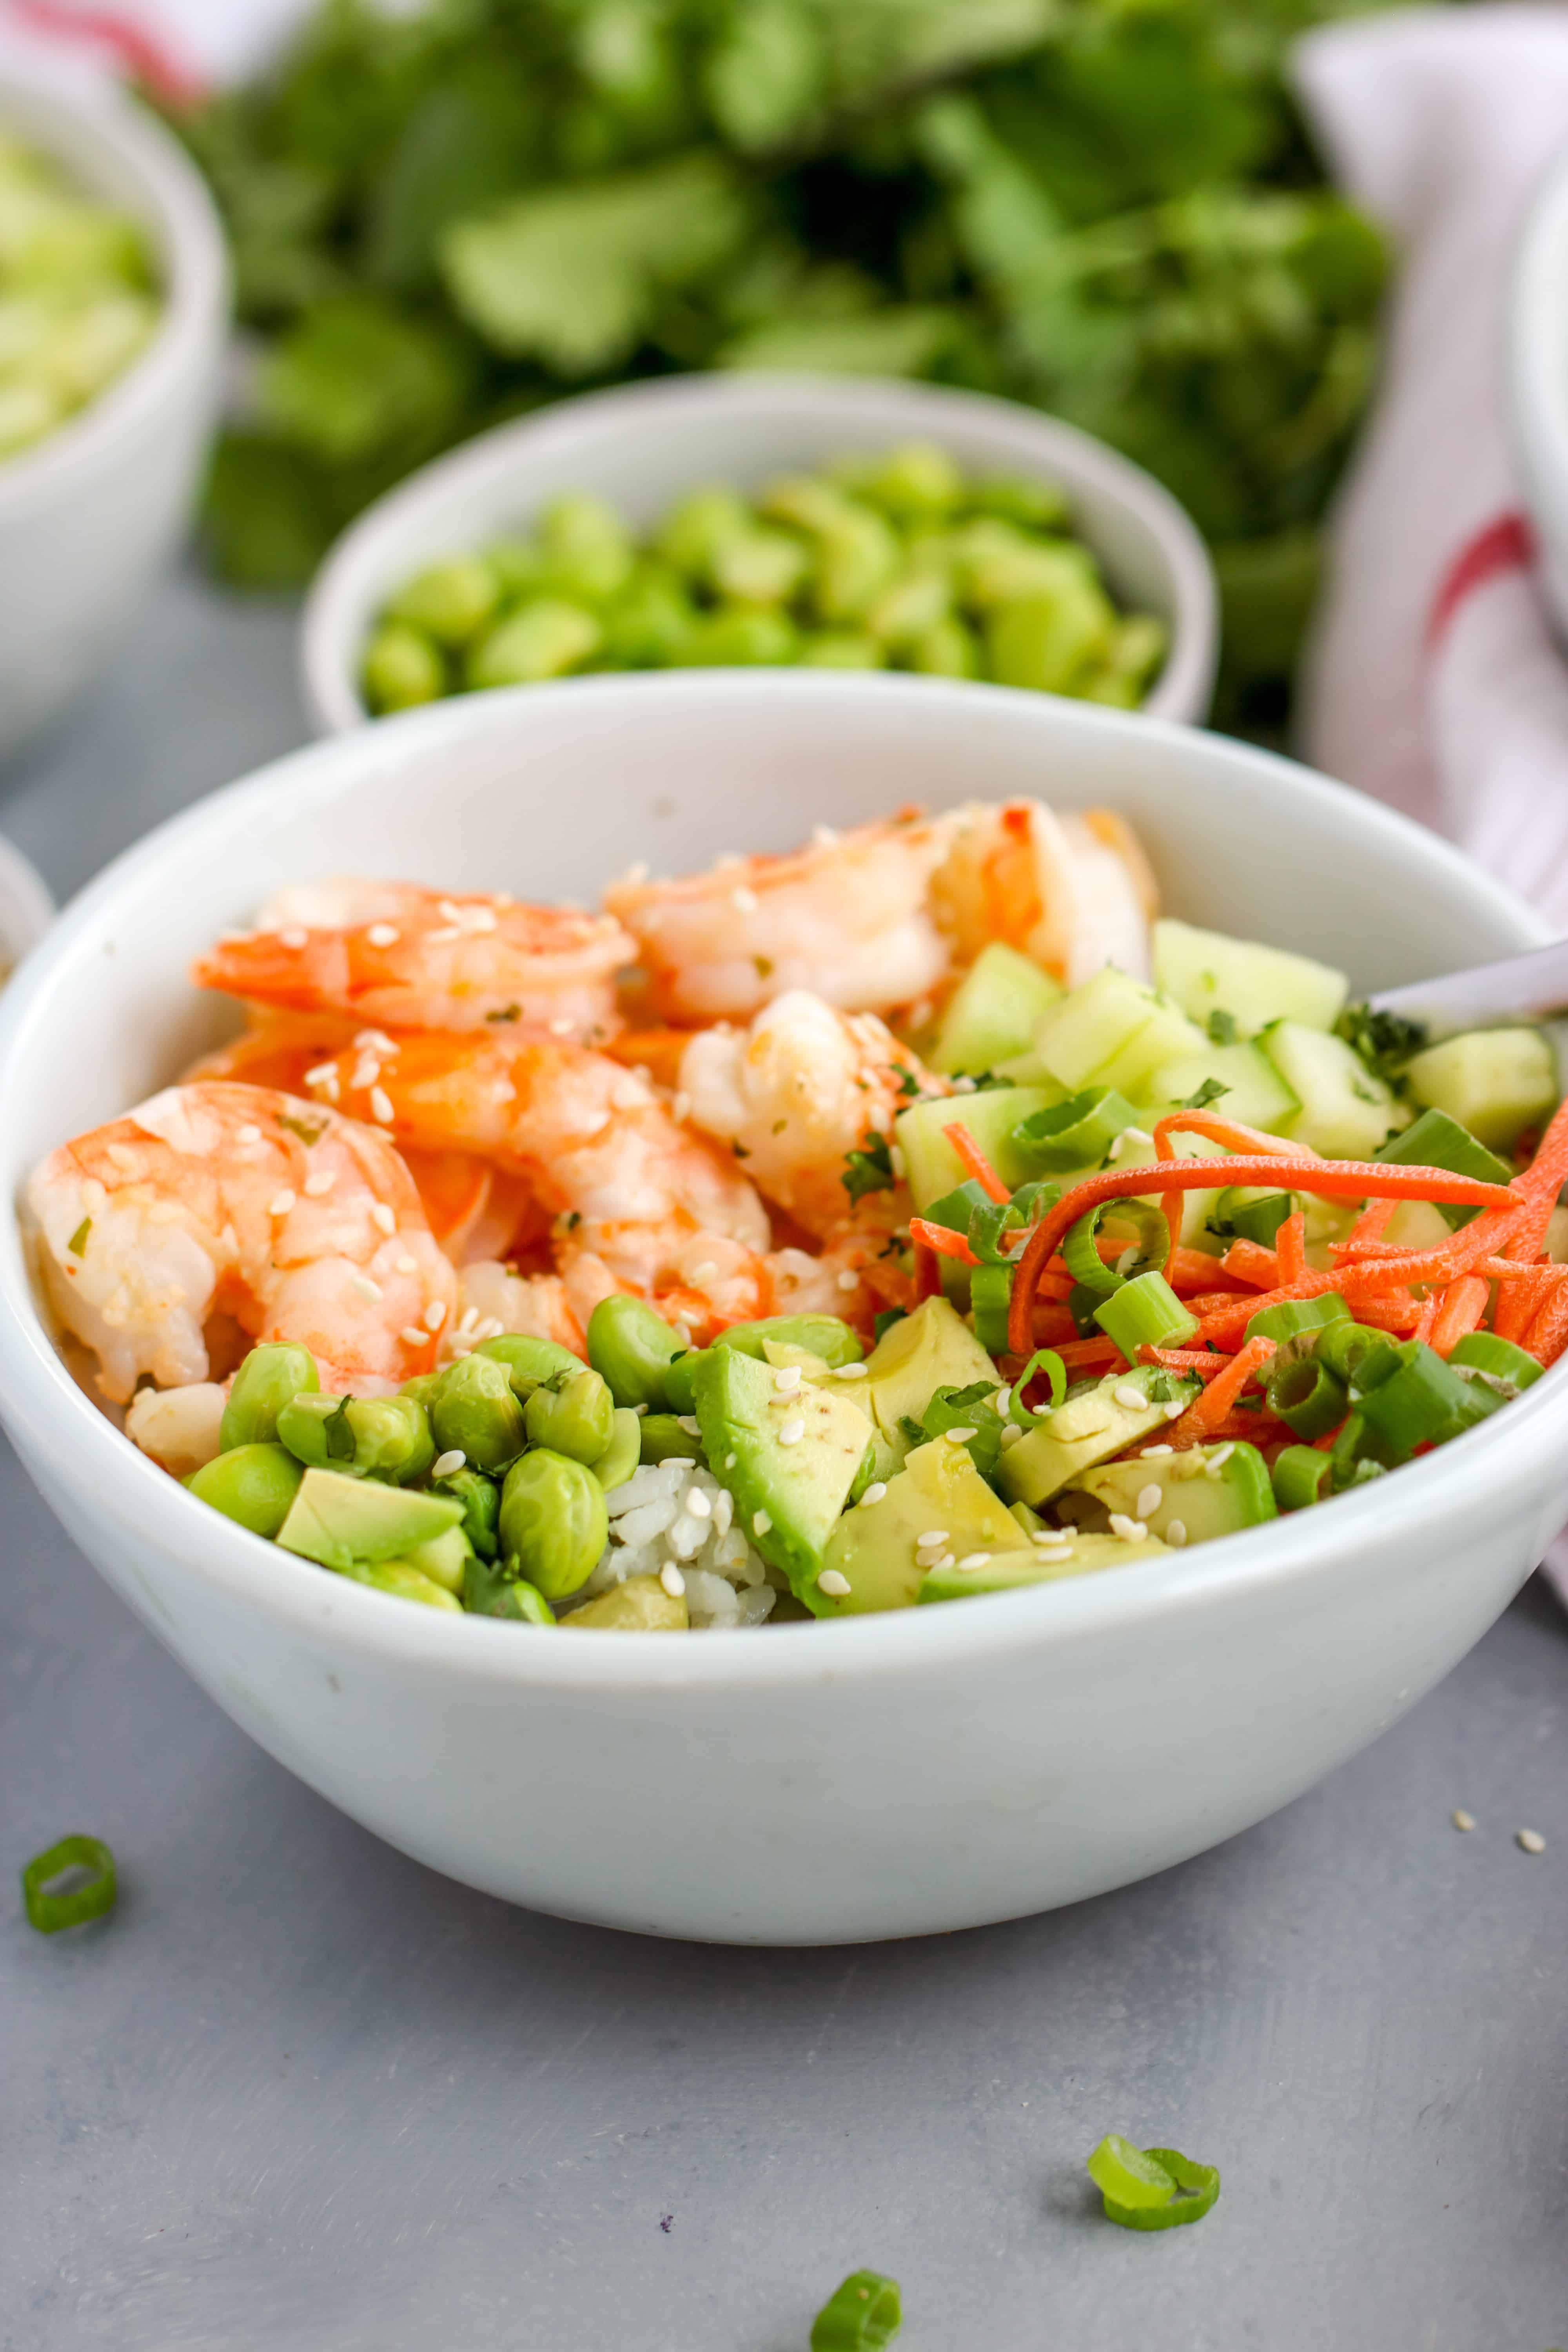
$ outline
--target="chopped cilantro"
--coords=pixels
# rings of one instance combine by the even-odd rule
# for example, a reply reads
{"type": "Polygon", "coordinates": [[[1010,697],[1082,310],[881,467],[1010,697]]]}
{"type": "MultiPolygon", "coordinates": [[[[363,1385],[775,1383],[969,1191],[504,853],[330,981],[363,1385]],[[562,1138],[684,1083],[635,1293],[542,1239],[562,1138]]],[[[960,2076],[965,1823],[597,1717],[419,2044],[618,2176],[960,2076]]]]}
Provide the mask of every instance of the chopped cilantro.
{"type": "Polygon", "coordinates": [[[1426,1026],[1395,1014],[1371,1011],[1363,1003],[1347,1006],[1336,1024],[1336,1032],[1380,1079],[1397,1086],[1402,1066],[1426,1043],[1426,1026]]]}
{"type": "Polygon", "coordinates": [[[847,1156],[841,1180],[852,1203],[873,1192],[892,1189],[895,1181],[891,1164],[889,1139],[884,1135],[873,1133],[863,1149],[851,1150],[847,1156]]]}
{"type": "Polygon", "coordinates": [[[919,1096],[921,1090],[919,1082],[908,1066],[895,1061],[890,1066],[899,1078],[899,1094],[906,1099],[913,1099],[919,1096]]]}
{"type": "Polygon", "coordinates": [[[1208,1013],[1206,1025],[1210,1042],[1222,1046],[1237,1043],[1238,1034],[1238,1025],[1234,1013],[1220,1008],[1216,1008],[1208,1013]]]}
{"type": "Polygon", "coordinates": [[[1225,1084],[1211,1076],[1205,1078],[1193,1095],[1182,1100],[1181,1108],[1195,1110],[1202,1109],[1233,1090],[1225,1084]]]}
{"type": "Polygon", "coordinates": [[[511,1002],[503,1007],[488,1012],[485,1016],[487,1023],[495,1024],[514,1024],[521,1018],[521,1004],[511,1002]]]}

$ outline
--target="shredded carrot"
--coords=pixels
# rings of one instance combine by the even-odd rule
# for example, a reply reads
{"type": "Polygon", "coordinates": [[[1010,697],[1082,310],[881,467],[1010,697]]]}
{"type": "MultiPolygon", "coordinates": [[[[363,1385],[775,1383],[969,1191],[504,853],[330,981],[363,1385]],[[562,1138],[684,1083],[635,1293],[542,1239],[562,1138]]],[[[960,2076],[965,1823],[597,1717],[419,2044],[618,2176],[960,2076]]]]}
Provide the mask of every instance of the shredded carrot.
{"type": "Polygon", "coordinates": [[[994,1202],[1003,1204],[1011,1199],[1010,1192],[998,1176],[969,1129],[959,1120],[944,1126],[942,1133],[969,1173],[981,1183],[994,1202]]]}
{"type": "Polygon", "coordinates": [[[1341,1250],[1353,1255],[1369,1244],[1381,1241],[1384,1229],[1400,1204],[1394,1199],[1381,1198],[1369,1201],[1366,1207],[1352,1226],[1342,1243],[1330,1245],[1336,1253],[1341,1250]]]}
{"type": "Polygon", "coordinates": [[[1276,1252],[1281,1285],[1290,1285],[1299,1280],[1306,1272],[1304,1213],[1299,1210],[1283,1221],[1276,1234],[1276,1252]]]}
{"type": "Polygon", "coordinates": [[[1416,1318],[1412,1336],[1416,1341],[1428,1342],[1439,1311],[1443,1294],[1434,1289],[1421,1304],[1416,1318]]]}
{"type": "Polygon", "coordinates": [[[1259,1369],[1276,1352],[1274,1340],[1259,1337],[1245,1343],[1166,1433],[1166,1441],[1178,1450],[1210,1436],[1226,1419],[1237,1400],[1259,1369]]]}
{"type": "Polygon", "coordinates": [[[1220,1144],[1226,1152],[1266,1155],[1275,1158],[1317,1161],[1321,1156],[1308,1145],[1289,1141],[1207,1110],[1180,1108],[1163,1116],[1152,1128],[1155,1148],[1162,1160],[1175,1156],[1168,1139],[1178,1133],[1195,1135],[1220,1144]]]}
{"type": "Polygon", "coordinates": [[[1426,1338],[1436,1352],[1446,1359],[1459,1339],[1479,1327],[1486,1309],[1489,1295],[1488,1282],[1472,1273],[1461,1276],[1442,1293],[1436,1315],[1426,1338]]]}
{"type": "Polygon", "coordinates": [[[1232,1281],[1237,1291],[1244,1286],[1240,1281],[1228,1276],[1222,1261],[1199,1249],[1178,1245],[1173,1252],[1166,1276],[1178,1293],[1213,1284],[1220,1277],[1232,1281]]]}
{"type": "Polygon", "coordinates": [[[1274,1288],[1285,1278],[1276,1252],[1244,1237],[1232,1242],[1221,1262],[1223,1270],[1239,1284],[1256,1288],[1274,1288]]]}
{"type": "Polygon", "coordinates": [[[1146,1342],[1140,1349],[1140,1361],[1196,1377],[1205,1382],[1217,1375],[1230,1360],[1226,1355],[1196,1349],[1165,1349],[1146,1342]]]}
{"type": "Polygon", "coordinates": [[[1524,1349],[1544,1365],[1554,1363],[1568,1346],[1568,1293],[1560,1286],[1532,1318],[1521,1342],[1524,1349]]]}
{"type": "Polygon", "coordinates": [[[1568,1097],[1558,1108],[1541,1139],[1531,1163],[1515,1181],[1516,1188],[1533,1200],[1544,1200],[1553,1205],[1564,1181],[1568,1180],[1568,1097]]]}
{"type": "Polygon", "coordinates": [[[941,1256],[945,1256],[972,1266],[981,1263],[966,1239],[948,1227],[920,1217],[911,1218],[910,1228],[911,1240],[920,1246],[941,1256]]]}
{"type": "Polygon", "coordinates": [[[1056,1350],[1067,1367],[1088,1366],[1101,1363],[1112,1368],[1124,1364],[1126,1360],[1120,1348],[1107,1336],[1079,1339],[1056,1344],[1056,1350]]]}

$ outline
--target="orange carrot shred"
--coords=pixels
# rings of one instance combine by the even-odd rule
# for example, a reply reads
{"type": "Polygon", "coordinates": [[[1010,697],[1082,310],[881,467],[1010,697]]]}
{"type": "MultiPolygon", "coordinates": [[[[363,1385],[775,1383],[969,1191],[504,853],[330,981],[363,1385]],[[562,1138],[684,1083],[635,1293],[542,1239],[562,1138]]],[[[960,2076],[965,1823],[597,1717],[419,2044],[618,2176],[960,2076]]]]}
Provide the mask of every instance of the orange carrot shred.
{"type": "Polygon", "coordinates": [[[1473,1273],[1458,1276],[1442,1294],[1437,1314],[1427,1335],[1428,1342],[1440,1356],[1447,1358],[1459,1339],[1479,1327],[1486,1309],[1489,1294],[1488,1283],[1473,1273]]]}
{"type": "Polygon", "coordinates": [[[910,1228],[911,1239],[920,1248],[972,1266],[980,1263],[966,1238],[949,1228],[922,1218],[911,1218],[910,1228]]]}
{"type": "Polygon", "coordinates": [[[1277,1232],[1275,1246],[1280,1284],[1289,1285],[1298,1281],[1306,1271],[1304,1212],[1298,1210],[1283,1221],[1277,1232]]]}
{"type": "Polygon", "coordinates": [[[1259,1336],[1245,1344],[1165,1433],[1166,1440],[1176,1451],[1208,1437],[1227,1416],[1235,1402],[1260,1367],[1275,1354],[1275,1341],[1259,1336]]]}
{"type": "Polygon", "coordinates": [[[970,1131],[962,1122],[954,1121],[943,1127],[942,1133],[970,1174],[981,1183],[994,1202],[1003,1203],[1010,1200],[1011,1196],[970,1131]]]}

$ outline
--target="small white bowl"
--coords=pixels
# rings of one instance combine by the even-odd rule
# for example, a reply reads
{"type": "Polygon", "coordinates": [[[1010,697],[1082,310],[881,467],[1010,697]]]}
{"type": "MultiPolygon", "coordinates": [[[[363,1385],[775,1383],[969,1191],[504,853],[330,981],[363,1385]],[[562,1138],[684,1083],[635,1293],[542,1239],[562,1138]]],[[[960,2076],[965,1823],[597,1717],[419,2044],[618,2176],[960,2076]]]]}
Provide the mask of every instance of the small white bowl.
{"type": "Polygon", "coordinates": [[[0,127],[56,157],[83,187],[136,215],[145,226],[161,266],[163,310],[147,350],[94,401],[38,445],[0,462],[0,755],[12,749],[61,711],[132,617],[148,578],[174,549],[187,526],[216,409],[228,316],[228,267],[221,226],[201,177],[178,144],[150,114],[108,88],[68,88],[9,67],[0,73],[0,127]]]}
{"type": "Polygon", "coordinates": [[[10,842],[0,835],[0,986],[42,936],[54,918],[54,901],[42,879],[29,861],[10,842]]]}
{"type": "Polygon", "coordinates": [[[1568,642],[1568,152],[1566,149],[1543,180],[1529,212],[1517,251],[1509,298],[1506,331],[1506,386],[1514,446],[1525,501],[1540,541],[1543,590],[1562,637],[1568,642]]]}
{"type": "Polygon", "coordinates": [[[389,597],[423,565],[527,524],[551,499],[575,489],[601,494],[645,530],[689,488],[717,480],[748,488],[780,471],[815,467],[848,450],[875,449],[915,436],[939,441],[967,471],[1016,471],[1058,480],[1070,494],[1078,524],[1121,601],[1162,618],[1170,632],[1170,654],[1142,708],[1152,717],[1200,721],[1209,708],[1218,649],[1217,592],[1206,548],[1183,509],[1151,476],[1101,443],[1067,425],[1005,400],[892,381],[750,373],[696,375],[586,395],[491,430],[425,467],[367,509],[343,534],[315,577],[300,624],[300,661],[305,703],[321,732],[358,726],[369,718],[360,689],[361,659],[370,625],[389,597]]]}
{"type": "MultiPolygon", "coordinates": [[[[1568,1512],[1568,1369],[1418,1465],[1284,1521],[1121,1570],[1014,1594],[840,1622],[681,1636],[552,1633],[421,1611],[299,1561],[204,1507],[135,1451],[74,1383],[33,1301],[15,1219],[0,1216],[0,1414],[37,1484],[90,1559],[217,1701],[277,1759],[397,1847],[467,1883],[549,1911],[640,1930],[733,1942],[829,1943],[963,1927],[1073,1901],[1168,1866],[1262,1818],[1372,1739],[1448,1670],[1501,1611],[1568,1512]]],[[[740,671],[595,679],[460,698],[316,745],[200,803],[121,857],[74,900],[0,1002],[0,1192],[11,1202],[43,1152],[154,1090],[227,1024],[187,982],[189,960],[279,884],[359,869],[587,901],[629,859],[679,871],[729,850],[786,848],[818,821],[850,824],[907,802],[1042,793],[1063,808],[1109,803],[1140,829],[1173,909],[1343,963],[1366,990],[1540,943],[1542,922],[1455,850],[1373,802],[1236,741],[1058,699],[900,677],[740,671]]]]}

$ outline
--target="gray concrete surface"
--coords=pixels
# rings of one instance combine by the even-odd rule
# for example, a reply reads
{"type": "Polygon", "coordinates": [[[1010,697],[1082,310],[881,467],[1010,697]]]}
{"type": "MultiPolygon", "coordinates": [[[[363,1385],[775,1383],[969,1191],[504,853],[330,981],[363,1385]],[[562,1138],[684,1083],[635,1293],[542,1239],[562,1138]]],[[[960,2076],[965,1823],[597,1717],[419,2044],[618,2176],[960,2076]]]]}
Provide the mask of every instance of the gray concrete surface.
{"type": "MultiPolygon", "coordinates": [[[[437,1878],[353,1826],[245,1740],[97,1580],[0,1445],[1,2021],[7,2077],[0,2120],[0,2347],[30,2352],[805,2352],[812,2312],[847,2269],[869,2263],[903,2282],[908,2352],[1542,2352],[1568,2343],[1568,2065],[1563,2014],[1568,1927],[1568,1618],[1533,1587],[1447,1683],[1375,1747],[1286,1812],[1204,1859],[1078,1909],[971,1935],[838,1953],[735,1953],[644,1941],[514,1911],[437,1878]],[[1081,2159],[1107,2128],[1219,2164],[1223,2199],[1197,2229],[1140,2238],[1100,2220],[1081,2159]],[[120,1857],[124,1895],[110,1920],[52,1940],[25,1926],[13,1874],[33,1850],[76,1828],[106,1835],[120,1857]],[[1533,1859],[1512,1843],[1521,1824],[1549,1840],[1533,1859]]],[[[223,604],[186,580],[163,593],[90,705],[0,780],[0,820],[63,893],[160,816],[300,737],[287,612],[223,604]]]]}

